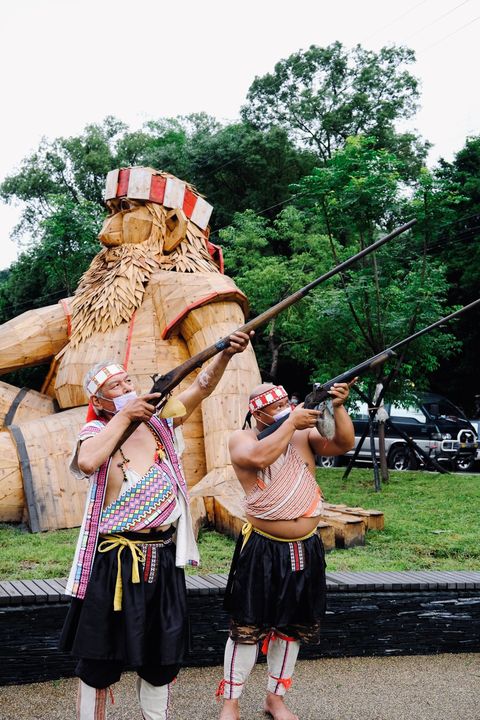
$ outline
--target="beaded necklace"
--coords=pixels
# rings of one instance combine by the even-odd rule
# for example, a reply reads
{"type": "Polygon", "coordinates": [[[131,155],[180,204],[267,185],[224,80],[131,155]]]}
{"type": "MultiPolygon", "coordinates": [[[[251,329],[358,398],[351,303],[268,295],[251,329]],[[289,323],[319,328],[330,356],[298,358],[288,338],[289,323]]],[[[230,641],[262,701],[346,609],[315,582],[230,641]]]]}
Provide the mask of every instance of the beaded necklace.
{"type": "MultiPolygon", "coordinates": [[[[153,463],[159,463],[163,461],[166,456],[166,452],[164,447],[159,438],[153,429],[149,425],[145,423],[147,428],[149,429],[153,436],[155,440],[156,447],[153,458],[153,463]]],[[[119,451],[123,461],[116,464],[121,469],[123,476],[123,481],[128,483],[128,478],[126,470],[128,469],[129,459],[125,457],[122,447],[120,445],[119,451]]]]}

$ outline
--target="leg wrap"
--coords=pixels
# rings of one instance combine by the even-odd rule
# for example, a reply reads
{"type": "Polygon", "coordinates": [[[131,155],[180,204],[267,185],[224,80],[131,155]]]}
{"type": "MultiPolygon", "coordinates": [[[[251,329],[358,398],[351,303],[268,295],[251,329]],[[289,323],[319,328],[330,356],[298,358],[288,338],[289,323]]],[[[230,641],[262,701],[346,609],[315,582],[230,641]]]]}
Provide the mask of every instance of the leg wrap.
{"type": "Polygon", "coordinates": [[[239,698],[243,690],[245,683],[255,664],[258,653],[258,645],[254,644],[247,644],[235,642],[230,638],[228,638],[225,650],[224,663],[224,678],[221,682],[216,693],[218,697],[223,695],[224,699],[235,699],[239,698]]]}
{"type": "Polygon", "coordinates": [[[268,671],[269,675],[268,679],[267,690],[274,694],[283,696],[290,687],[292,680],[291,681],[300,646],[300,642],[279,633],[272,633],[268,642],[267,659],[268,671]]]}
{"type": "Polygon", "coordinates": [[[170,689],[170,684],[155,686],[138,676],[136,684],[137,695],[142,714],[143,720],[168,720],[169,714],[171,696],[170,689]]]}
{"type": "Polygon", "coordinates": [[[77,712],[76,714],[77,720],[105,720],[106,716],[106,708],[107,688],[99,689],[90,686],[79,679],[77,701],[77,712]]]}

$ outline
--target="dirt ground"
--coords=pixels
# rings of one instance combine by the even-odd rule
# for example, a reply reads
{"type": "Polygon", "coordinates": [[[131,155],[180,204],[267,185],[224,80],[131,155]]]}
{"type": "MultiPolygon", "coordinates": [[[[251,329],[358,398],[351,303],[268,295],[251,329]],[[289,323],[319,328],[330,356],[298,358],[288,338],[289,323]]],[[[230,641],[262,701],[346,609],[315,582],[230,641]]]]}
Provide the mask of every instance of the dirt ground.
{"type": "MultiPolygon", "coordinates": [[[[288,703],[301,720],[458,720],[480,720],[480,654],[444,654],[428,656],[326,659],[298,662],[288,703]]],[[[66,679],[51,682],[0,688],[0,720],[75,720],[76,679],[66,679]]],[[[214,700],[215,689],[222,675],[222,667],[209,668],[189,668],[182,670],[174,689],[173,720],[213,720],[218,717],[220,705],[214,700]]],[[[133,674],[127,673],[113,689],[115,704],[108,701],[107,716],[109,720],[133,720],[142,718],[136,703],[133,674]]],[[[242,720],[267,720],[261,709],[266,677],[266,666],[262,664],[255,667],[242,700],[242,720]]]]}

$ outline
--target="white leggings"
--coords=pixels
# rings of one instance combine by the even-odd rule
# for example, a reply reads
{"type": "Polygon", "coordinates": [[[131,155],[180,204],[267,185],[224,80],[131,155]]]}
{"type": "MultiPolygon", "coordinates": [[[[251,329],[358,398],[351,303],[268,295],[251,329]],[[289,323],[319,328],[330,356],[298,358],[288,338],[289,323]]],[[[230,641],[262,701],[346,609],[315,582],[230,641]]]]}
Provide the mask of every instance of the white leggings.
{"type": "MultiPolygon", "coordinates": [[[[291,685],[291,681],[300,646],[299,642],[279,633],[272,632],[267,639],[268,645],[267,657],[268,673],[267,690],[272,693],[283,696],[291,685]]],[[[224,677],[216,694],[223,695],[224,699],[236,699],[241,696],[244,686],[256,662],[258,654],[258,644],[248,644],[236,642],[229,638],[226,645],[224,660],[224,677]]]]}
{"type": "MultiPolygon", "coordinates": [[[[136,683],[137,696],[144,720],[168,720],[169,716],[171,690],[171,684],[159,686],[154,686],[138,676],[136,683]]],[[[106,720],[106,702],[108,689],[96,689],[79,680],[77,703],[77,720],[106,720]]]]}

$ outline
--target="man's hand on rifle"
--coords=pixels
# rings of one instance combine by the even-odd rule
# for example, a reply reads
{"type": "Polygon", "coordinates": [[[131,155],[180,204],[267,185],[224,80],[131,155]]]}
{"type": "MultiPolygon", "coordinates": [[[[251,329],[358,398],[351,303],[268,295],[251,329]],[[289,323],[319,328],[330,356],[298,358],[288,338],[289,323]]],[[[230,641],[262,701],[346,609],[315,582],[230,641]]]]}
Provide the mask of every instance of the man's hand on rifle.
{"type": "Polygon", "coordinates": [[[156,403],[161,397],[161,393],[150,393],[135,398],[129,401],[122,409],[118,411],[117,415],[128,418],[130,422],[145,422],[149,420],[156,411],[156,403]]]}
{"type": "Polygon", "coordinates": [[[248,334],[238,331],[229,336],[230,345],[222,352],[228,356],[232,356],[235,354],[243,352],[247,347],[250,341],[253,337],[255,333],[252,331],[248,334]]]}
{"type": "Polygon", "coordinates": [[[354,378],[353,380],[348,383],[335,383],[332,387],[329,392],[332,398],[334,407],[338,407],[345,404],[349,396],[349,391],[351,386],[355,383],[358,378],[354,378]]]}

